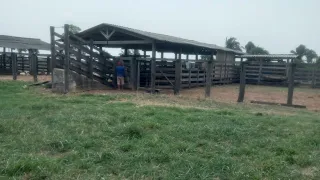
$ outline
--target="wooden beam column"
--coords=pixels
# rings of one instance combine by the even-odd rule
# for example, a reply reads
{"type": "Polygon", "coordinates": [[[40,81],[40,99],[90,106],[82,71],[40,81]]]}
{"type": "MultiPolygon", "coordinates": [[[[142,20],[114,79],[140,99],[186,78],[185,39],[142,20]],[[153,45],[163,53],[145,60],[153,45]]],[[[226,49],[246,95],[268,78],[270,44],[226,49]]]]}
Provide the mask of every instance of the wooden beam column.
{"type": "Polygon", "coordinates": [[[3,68],[5,71],[6,67],[6,49],[7,48],[3,47],[3,68]]]}
{"type": "Polygon", "coordinates": [[[293,101],[294,84],[294,77],[295,65],[294,63],[290,63],[289,70],[288,88],[287,104],[290,105],[292,105],[293,101]]]}
{"type": "Polygon", "coordinates": [[[182,63],[181,56],[181,52],[180,50],[179,57],[180,58],[176,59],[175,64],[175,82],[174,91],[174,95],[179,95],[181,87],[181,79],[182,63]]]}
{"type": "Polygon", "coordinates": [[[47,59],[47,64],[46,65],[47,69],[46,67],[47,75],[50,75],[50,69],[51,71],[50,65],[51,67],[51,61],[50,63],[51,59],[50,56],[47,56],[46,61],[47,59]]]}
{"type": "Polygon", "coordinates": [[[38,81],[37,77],[38,73],[38,58],[36,54],[32,53],[31,56],[31,65],[32,69],[31,71],[33,76],[34,82],[37,82],[38,81]]]}
{"type": "Polygon", "coordinates": [[[141,61],[140,60],[135,62],[137,62],[137,76],[136,87],[137,89],[135,90],[139,90],[140,86],[140,71],[141,61]]]}
{"type": "Polygon", "coordinates": [[[151,67],[151,92],[152,94],[155,93],[155,88],[156,72],[156,44],[154,41],[152,44],[152,52],[151,67]]]}
{"type": "Polygon", "coordinates": [[[22,65],[21,69],[23,73],[25,71],[25,67],[24,63],[25,65],[24,60],[24,55],[22,55],[21,58],[21,64],[22,62],[21,67],[22,65]]]}
{"type": "Polygon", "coordinates": [[[17,80],[17,67],[18,69],[17,62],[17,54],[13,53],[11,53],[12,64],[12,68],[13,80],[17,80]]]}
{"type": "Polygon", "coordinates": [[[259,58],[259,71],[258,84],[260,85],[261,84],[262,72],[262,58],[259,58]]]}
{"type": "Polygon", "coordinates": [[[238,102],[243,102],[245,94],[246,77],[246,63],[244,62],[242,62],[242,58],[241,57],[240,72],[240,81],[239,94],[237,103],[238,102]]]}
{"type": "Polygon", "coordinates": [[[70,63],[70,49],[69,32],[69,26],[70,25],[66,24],[64,26],[64,40],[65,50],[64,67],[64,93],[68,93],[69,91],[69,77],[70,71],[69,67],[70,63]]]}
{"type": "Polygon", "coordinates": [[[91,89],[92,89],[93,81],[93,60],[94,62],[93,55],[93,42],[91,39],[90,44],[90,56],[88,66],[88,76],[90,80],[89,87],[91,89]]]}
{"type": "Polygon", "coordinates": [[[205,97],[210,97],[211,93],[212,78],[213,64],[213,55],[210,55],[210,59],[207,63],[206,80],[205,93],[205,97]]]}
{"type": "Polygon", "coordinates": [[[130,69],[131,67],[130,74],[130,83],[132,90],[137,90],[137,61],[135,56],[131,59],[130,66],[131,66],[130,69]]]}
{"type": "Polygon", "coordinates": [[[53,81],[53,71],[56,66],[56,53],[55,42],[55,38],[54,34],[55,32],[55,28],[52,26],[50,26],[50,30],[51,46],[51,64],[50,68],[51,76],[51,81],[53,81]]]}

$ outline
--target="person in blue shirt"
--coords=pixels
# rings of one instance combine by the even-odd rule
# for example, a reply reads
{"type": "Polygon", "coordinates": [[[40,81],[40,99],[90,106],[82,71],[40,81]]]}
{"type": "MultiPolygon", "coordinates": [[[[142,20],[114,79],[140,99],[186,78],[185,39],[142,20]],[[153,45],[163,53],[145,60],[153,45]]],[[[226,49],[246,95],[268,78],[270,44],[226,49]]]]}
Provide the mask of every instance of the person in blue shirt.
{"type": "Polygon", "coordinates": [[[118,90],[123,89],[124,84],[125,68],[122,61],[121,60],[119,61],[118,62],[116,67],[117,79],[118,90]]]}

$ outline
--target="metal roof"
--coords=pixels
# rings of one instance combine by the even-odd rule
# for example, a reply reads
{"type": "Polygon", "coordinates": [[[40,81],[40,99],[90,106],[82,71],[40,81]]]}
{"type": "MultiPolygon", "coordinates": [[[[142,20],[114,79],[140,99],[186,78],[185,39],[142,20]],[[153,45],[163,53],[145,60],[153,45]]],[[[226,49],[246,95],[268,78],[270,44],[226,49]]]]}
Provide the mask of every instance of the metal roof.
{"type": "Polygon", "coordinates": [[[18,37],[4,35],[0,35],[0,47],[12,48],[19,49],[31,49],[46,50],[50,50],[50,44],[43,41],[39,39],[30,38],[18,37]]]}
{"type": "Polygon", "coordinates": [[[240,58],[260,58],[275,59],[293,59],[298,57],[298,55],[290,54],[277,54],[261,55],[254,55],[247,54],[238,56],[236,57],[240,58]]]}
{"type": "Polygon", "coordinates": [[[131,33],[145,37],[149,39],[154,40],[157,42],[164,42],[178,44],[189,45],[207,49],[214,50],[219,50],[223,51],[232,52],[236,54],[245,54],[242,52],[231,49],[215,45],[216,44],[211,44],[199,42],[198,41],[190,40],[178,37],[162,34],[144,31],[126,27],[121,26],[112,24],[110,24],[104,23],[86,30],[78,34],[81,36],[85,34],[89,34],[94,31],[98,29],[102,30],[108,28],[113,28],[123,30],[123,31],[131,33]]]}

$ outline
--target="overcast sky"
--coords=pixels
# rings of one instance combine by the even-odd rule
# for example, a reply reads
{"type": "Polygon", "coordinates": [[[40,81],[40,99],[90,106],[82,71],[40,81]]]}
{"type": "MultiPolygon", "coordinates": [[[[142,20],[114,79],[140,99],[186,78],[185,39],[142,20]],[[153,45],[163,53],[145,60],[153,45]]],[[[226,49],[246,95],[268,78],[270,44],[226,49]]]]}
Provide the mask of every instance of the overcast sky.
{"type": "Polygon", "coordinates": [[[83,30],[101,23],[105,22],[148,31],[176,36],[180,37],[223,46],[226,38],[232,36],[236,37],[243,47],[248,41],[252,41],[257,45],[263,47],[272,53],[288,53],[300,44],[304,44],[309,48],[313,49],[320,55],[320,19],[319,21],[320,0],[160,0],[85,0],[13,0],[11,1],[3,0],[2,4],[0,14],[0,34],[18,36],[39,38],[45,41],[49,42],[49,25],[60,26],[66,23],[71,23],[77,25],[83,30]]]}

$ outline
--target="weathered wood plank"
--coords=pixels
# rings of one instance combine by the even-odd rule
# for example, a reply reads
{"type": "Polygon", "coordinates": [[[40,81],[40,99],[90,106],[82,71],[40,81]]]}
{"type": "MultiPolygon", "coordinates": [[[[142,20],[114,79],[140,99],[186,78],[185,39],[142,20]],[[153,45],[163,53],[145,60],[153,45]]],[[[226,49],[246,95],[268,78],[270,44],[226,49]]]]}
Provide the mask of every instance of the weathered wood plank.
{"type": "Polygon", "coordinates": [[[155,88],[156,72],[156,44],[154,41],[152,44],[152,53],[151,68],[151,93],[155,93],[155,89],[157,88],[155,88]]]}
{"type": "Polygon", "coordinates": [[[205,97],[210,97],[211,95],[212,78],[213,64],[213,55],[210,55],[210,59],[207,63],[206,80],[205,95],[205,97]]]}
{"type": "Polygon", "coordinates": [[[64,93],[68,93],[69,91],[69,81],[70,67],[69,69],[70,61],[70,43],[69,30],[69,26],[70,25],[66,24],[64,26],[64,48],[65,52],[64,65],[64,93]]]}
{"type": "Polygon", "coordinates": [[[11,54],[12,64],[12,68],[13,80],[17,80],[17,68],[18,70],[17,63],[17,55],[14,53],[11,54]]]}
{"type": "Polygon", "coordinates": [[[291,63],[289,67],[289,75],[288,79],[289,77],[288,84],[288,90],[287,103],[288,105],[292,105],[293,99],[294,83],[294,76],[295,64],[291,63]]]}
{"type": "Polygon", "coordinates": [[[236,102],[243,102],[245,94],[246,77],[246,63],[242,62],[241,64],[240,75],[240,85],[239,90],[238,101],[236,102]]]}
{"type": "MultiPolygon", "coordinates": [[[[54,33],[55,33],[55,29],[52,25],[50,28],[50,33],[51,49],[51,68],[50,66],[51,70],[49,71],[53,72],[53,70],[56,66],[56,53],[55,55],[56,50],[54,33]]],[[[53,74],[52,72],[51,78],[53,81],[53,74]]]]}
{"type": "Polygon", "coordinates": [[[174,95],[178,95],[180,93],[181,85],[181,72],[182,66],[181,55],[181,51],[179,54],[179,60],[178,58],[175,62],[175,80],[174,91],[174,95]]]}

